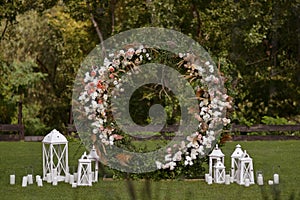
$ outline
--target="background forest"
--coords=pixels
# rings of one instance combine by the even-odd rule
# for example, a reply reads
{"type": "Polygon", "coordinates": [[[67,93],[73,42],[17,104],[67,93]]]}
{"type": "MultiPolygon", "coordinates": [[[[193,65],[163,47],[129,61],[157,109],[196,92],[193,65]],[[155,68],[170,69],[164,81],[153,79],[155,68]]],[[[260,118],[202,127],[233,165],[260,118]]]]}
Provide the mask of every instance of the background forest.
{"type": "Polygon", "coordinates": [[[65,130],[68,123],[71,104],[73,82],[82,61],[95,46],[107,38],[120,32],[134,28],[147,27],[162,27],[177,30],[191,37],[202,45],[208,51],[227,80],[226,85],[228,92],[234,99],[234,110],[231,116],[232,121],[237,124],[276,123],[282,124],[289,123],[300,123],[300,0],[226,0],[222,1],[198,0],[95,0],[1,0],[0,5],[0,124],[17,123],[17,101],[23,101],[23,117],[27,135],[43,135],[53,128],[65,130]]]}

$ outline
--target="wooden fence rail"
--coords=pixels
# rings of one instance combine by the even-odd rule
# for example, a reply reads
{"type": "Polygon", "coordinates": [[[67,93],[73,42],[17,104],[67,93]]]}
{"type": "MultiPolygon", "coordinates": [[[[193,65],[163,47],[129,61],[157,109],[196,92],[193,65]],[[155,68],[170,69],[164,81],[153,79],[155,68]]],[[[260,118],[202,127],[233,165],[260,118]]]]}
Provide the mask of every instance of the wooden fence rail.
{"type": "Polygon", "coordinates": [[[2,138],[1,140],[8,140],[5,138],[13,138],[13,140],[20,140],[24,139],[24,130],[25,128],[22,122],[22,101],[18,102],[18,124],[0,124],[0,132],[18,132],[18,136],[10,137],[8,137],[4,135],[0,135],[2,138]]]}
{"type": "Polygon", "coordinates": [[[300,124],[294,125],[266,125],[260,124],[249,126],[251,127],[244,125],[239,125],[233,124],[231,130],[231,132],[268,132],[281,131],[285,132],[286,131],[300,131],[300,124]]]}

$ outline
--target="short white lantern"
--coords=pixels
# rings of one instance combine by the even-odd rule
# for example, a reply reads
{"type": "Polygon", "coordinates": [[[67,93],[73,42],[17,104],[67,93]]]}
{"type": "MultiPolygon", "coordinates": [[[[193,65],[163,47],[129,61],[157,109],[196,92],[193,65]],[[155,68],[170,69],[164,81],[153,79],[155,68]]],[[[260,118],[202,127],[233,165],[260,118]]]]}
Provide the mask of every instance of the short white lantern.
{"type": "Polygon", "coordinates": [[[219,183],[220,184],[225,183],[225,167],[223,163],[222,163],[220,158],[218,158],[216,164],[214,166],[214,181],[215,183],[219,183]]]}
{"type": "Polygon", "coordinates": [[[246,149],[240,159],[240,169],[238,181],[237,183],[241,185],[245,185],[246,183],[246,179],[250,180],[249,181],[249,184],[254,184],[254,178],[253,165],[252,158],[247,154],[246,149]]]}
{"type": "Polygon", "coordinates": [[[85,151],[84,153],[80,159],[79,160],[78,169],[78,173],[77,177],[78,177],[77,181],[77,185],[80,186],[92,186],[92,176],[91,165],[91,161],[88,157],[85,151]]]}
{"type": "Polygon", "coordinates": [[[98,157],[94,144],[88,156],[88,160],[89,159],[93,162],[91,163],[95,162],[94,165],[94,172],[92,169],[92,182],[98,182],[98,178],[99,162],[99,155],[98,157]]]}
{"type": "Polygon", "coordinates": [[[220,159],[220,163],[221,161],[224,166],[224,156],[226,156],[222,153],[221,148],[220,150],[217,144],[216,146],[213,150],[209,155],[209,175],[213,177],[213,180],[215,180],[215,177],[213,173],[213,167],[217,162],[218,159],[220,159]]]}
{"type": "Polygon", "coordinates": [[[50,176],[51,177],[57,177],[57,181],[64,181],[65,177],[66,174],[69,173],[68,164],[68,142],[65,136],[63,136],[60,132],[55,129],[45,136],[42,142],[43,144],[43,180],[46,180],[50,182],[54,180],[50,179],[52,180],[47,180],[47,174],[49,179],[50,176]]]}
{"type": "Polygon", "coordinates": [[[239,182],[239,178],[240,170],[241,166],[240,159],[241,158],[243,154],[243,150],[242,150],[240,145],[238,145],[240,144],[236,145],[236,149],[234,151],[231,156],[231,178],[232,182],[239,182]]]}

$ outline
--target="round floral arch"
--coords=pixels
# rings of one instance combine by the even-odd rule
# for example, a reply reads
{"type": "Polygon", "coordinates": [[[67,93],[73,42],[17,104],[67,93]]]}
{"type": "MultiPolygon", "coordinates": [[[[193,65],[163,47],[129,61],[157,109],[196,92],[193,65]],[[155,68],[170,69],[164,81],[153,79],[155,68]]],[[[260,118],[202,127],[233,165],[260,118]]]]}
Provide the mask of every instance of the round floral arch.
{"type": "MultiPolygon", "coordinates": [[[[76,128],[79,129],[81,139],[88,138],[87,146],[96,145],[102,162],[116,169],[132,172],[139,172],[152,171],[156,169],[175,169],[177,162],[184,161],[184,165],[193,165],[193,160],[207,155],[217,141],[222,131],[223,127],[231,122],[226,116],[226,110],[231,107],[231,101],[223,86],[223,78],[220,74],[219,71],[205,50],[197,45],[205,56],[198,56],[199,52],[188,49],[179,49],[179,51],[172,47],[164,48],[147,43],[137,42],[131,42],[126,40],[126,45],[118,45],[117,48],[108,48],[104,50],[99,46],[97,52],[88,61],[84,62],[78,75],[73,97],[73,109],[76,128]],[[181,76],[174,75],[172,80],[180,79],[184,79],[184,84],[189,83],[193,85],[193,97],[196,101],[196,107],[188,107],[188,113],[197,123],[193,129],[185,130],[176,135],[174,139],[163,148],[148,157],[148,154],[125,151],[120,147],[116,147],[116,141],[121,141],[125,139],[125,136],[116,122],[116,118],[114,114],[114,107],[115,99],[117,99],[127,92],[125,84],[136,80],[135,76],[143,77],[143,68],[148,69],[144,73],[151,72],[157,68],[162,67],[165,71],[167,68],[159,65],[154,68],[148,68],[149,63],[157,62],[162,55],[167,53],[170,54],[172,59],[176,60],[176,66],[170,66],[176,70],[181,71],[181,76]],[[152,168],[141,168],[140,165],[148,165],[152,168]],[[96,58],[100,51],[102,59],[96,58]]],[[[151,29],[150,33],[157,34],[157,30],[151,29]]],[[[167,34],[178,34],[174,30],[167,34]]],[[[162,33],[166,34],[166,29],[158,29],[165,31],[162,33]]],[[[167,74],[173,74],[172,69],[167,74]]],[[[174,87],[181,87],[181,83],[174,87]]],[[[182,40],[182,34],[180,34],[180,40],[182,40]]]]}

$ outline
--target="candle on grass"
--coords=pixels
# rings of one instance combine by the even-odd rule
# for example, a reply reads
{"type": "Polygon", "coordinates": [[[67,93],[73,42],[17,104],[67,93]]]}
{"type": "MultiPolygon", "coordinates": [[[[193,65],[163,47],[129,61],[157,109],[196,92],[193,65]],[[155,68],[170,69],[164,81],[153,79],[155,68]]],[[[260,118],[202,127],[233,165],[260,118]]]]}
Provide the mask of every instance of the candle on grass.
{"type": "Polygon", "coordinates": [[[231,180],[230,179],[230,175],[228,174],[226,175],[225,176],[225,184],[228,185],[230,184],[231,180]]]}
{"type": "Polygon", "coordinates": [[[208,181],[207,182],[209,185],[212,184],[212,176],[208,176],[208,181]]]}
{"type": "Polygon", "coordinates": [[[269,185],[273,185],[274,184],[273,180],[269,180],[268,183],[269,185]]]}
{"type": "Polygon", "coordinates": [[[29,174],[27,175],[28,179],[28,184],[33,184],[33,175],[31,174],[29,174]]]}
{"type": "Polygon", "coordinates": [[[52,178],[54,179],[53,180],[52,185],[55,186],[57,185],[58,181],[56,176],[52,178]]]}
{"type": "Polygon", "coordinates": [[[69,178],[69,183],[72,184],[74,183],[74,175],[70,175],[69,178]]]}
{"type": "Polygon", "coordinates": [[[27,181],[28,177],[27,176],[23,176],[22,181],[22,187],[27,187],[27,185],[28,179],[27,181]]]}
{"type": "Polygon", "coordinates": [[[205,174],[205,182],[208,182],[208,178],[209,174],[205,174]]]}
{"type": "Polygon", "coordinates": [[[245,181],[245,187],[249,187],[250,186],[250,182],[249,178],[246,178],[245,181]]]}
{"type": "Polygon", "coordinates": [[[51,173],[47,173],[46,177],[47,181],[47,183],[51,183],[52,182],[51,173]]]}
{"type": "Polygon", "coordinates": [[[10,176],[10,184],[13,185],[15,184],[15,175],[13,174],[11,175],[10,176]]]}
{"type": "Polygon", "coordinates": [[[43,186],[42,179],[40,177],[37,181],[37,183],[38,187],[42,187],[43,186]]]}
{"type": "Polygon", "coordinates": [[[36,175],[35,180],[36,178],[36,181],[37,183],[40,178],[41,180],[41,176],[40,175],[36,175]]]}
{"type": "Polygon", "coordinates": [[[263,175],[262,174],[258,174],[257,181],[258,186],[259,185],[263,185],[263,175]]]}
{"type": "Polygon", "coordinates": [[[77,182],[78,178],[78,173],[75,172],[74,175],[74,182],[77,182]]]}
{"type": "Polygon", "coordinates": [[[65,179],[65,183],[68,183],[70,178],[70,174],[68,173],[66,173],[65,179]]]}
{"type": "Polygon", "coordinates": [[[274,180],[274,184],[279,184],[279,175],[278,174],[274,174],[273,178],[274,180]]]}

